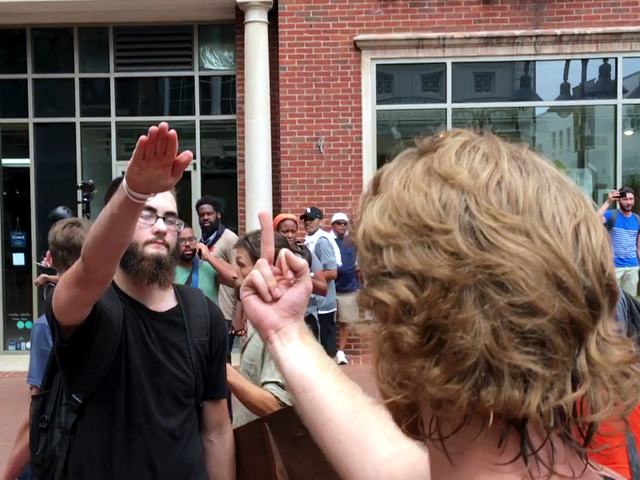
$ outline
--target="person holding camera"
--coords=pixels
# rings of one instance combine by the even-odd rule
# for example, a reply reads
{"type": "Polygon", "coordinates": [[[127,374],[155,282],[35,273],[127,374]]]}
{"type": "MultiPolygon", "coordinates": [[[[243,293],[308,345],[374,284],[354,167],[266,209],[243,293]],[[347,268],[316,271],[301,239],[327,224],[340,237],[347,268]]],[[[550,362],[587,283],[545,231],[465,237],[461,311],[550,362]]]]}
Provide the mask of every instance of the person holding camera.
{"type": "Polygon", "coordinates": [[[633,296],[637,295],[639,276],[638,272],[639,266],[638,258],[640,227],[640,216],[632,211],[635,203],[634,190],[624,185],[620,190],[612,190],[607,199],[598,212],[610,235],[618,283],[622,289],[633,296]],[[618,209],[614,210],[609,209],[612,202],[618,202],[618,209]]]}

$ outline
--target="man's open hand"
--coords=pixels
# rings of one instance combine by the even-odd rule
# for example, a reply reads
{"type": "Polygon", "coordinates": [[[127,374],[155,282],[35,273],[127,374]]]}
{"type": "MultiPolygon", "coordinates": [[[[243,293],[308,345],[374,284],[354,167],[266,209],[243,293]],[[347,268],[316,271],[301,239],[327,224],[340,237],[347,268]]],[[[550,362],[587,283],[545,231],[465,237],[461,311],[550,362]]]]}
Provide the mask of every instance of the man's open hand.
{"type": "Polygon", "coordinates": [[[132,191],[141,194],[154,194],[171,190],[181,178],[183,172],[193,160],[193,153],[187,150],[178,155],[178,138],[175,130],[169,130],[168,124],[163,122],[158,127],[152,126],[149,130],[148,135],[140,137],[127,168],[126,177],[127,184],[132,191]]]}

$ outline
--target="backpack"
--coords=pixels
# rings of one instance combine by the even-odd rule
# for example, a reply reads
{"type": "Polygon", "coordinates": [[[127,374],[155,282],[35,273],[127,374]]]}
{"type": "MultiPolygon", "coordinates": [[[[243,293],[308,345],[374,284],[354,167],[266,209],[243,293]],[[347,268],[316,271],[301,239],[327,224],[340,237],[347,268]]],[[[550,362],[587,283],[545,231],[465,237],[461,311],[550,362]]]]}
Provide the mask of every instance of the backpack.
{"type": "MultiPolygon", "coordinates": [[[[612,211],[612,213],[611,217],[606,223],[606,227],[608,231],[610,231],[614,228],[617,218],[619,210],[618,211],[617,209],[612,211]]],[[[640,215],[639,215],[634,212],[633,211],[633,216],[634,216],[639,226],[638,235],[640,235],[640,215]]]]}
{"type": "MultiPolygon", "coordinates": [[[[94,341],[87,355],[83,369],[79,372],[69,392],[65,391],[55,355],[55,347],[51,351],[43,379],[41,393],[32,397],[30,410],[29,441],[32,465],[35,477],[39,480],[59,480],[63,478],[77,419],[81,410],[99,387],[109,368],[120,343],[124,321],[122,304],[114,288],[110,286],[101,299],[101,314],[106,320],[97,323],[95,335],[100,341],[94,341]]],[[[189,357],[196,379],[196,408],[201,414],[205,380],[208,367],[210,330],[209,309],[206,297],[201,290],[181,285],[174,285],[183,318],[189,349],[189,357]]]]}

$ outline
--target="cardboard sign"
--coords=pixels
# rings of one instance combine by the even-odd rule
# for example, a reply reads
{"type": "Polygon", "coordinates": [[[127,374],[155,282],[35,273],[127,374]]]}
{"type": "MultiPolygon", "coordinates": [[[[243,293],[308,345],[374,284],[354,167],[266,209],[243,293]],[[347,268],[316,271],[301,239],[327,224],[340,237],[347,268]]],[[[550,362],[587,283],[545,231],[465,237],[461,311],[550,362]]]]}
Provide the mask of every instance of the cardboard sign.
{"type": "Polygon", "coordinates": [[[289,407],[280,410],[266,417],[261,418],[234,430],[236,451],[237,480],[340,480],[340,478],[317,445],[293,408],[289,407]]]}

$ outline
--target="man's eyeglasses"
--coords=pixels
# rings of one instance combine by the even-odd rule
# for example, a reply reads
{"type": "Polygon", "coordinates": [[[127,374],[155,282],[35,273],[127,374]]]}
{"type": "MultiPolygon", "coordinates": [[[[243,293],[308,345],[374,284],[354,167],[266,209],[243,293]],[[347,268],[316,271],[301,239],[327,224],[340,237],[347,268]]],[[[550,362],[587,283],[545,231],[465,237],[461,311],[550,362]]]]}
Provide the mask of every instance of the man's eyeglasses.
{"type": "Polygon", "coordinates": [[[178,238],[178,243],[179,245],[192,244],[196,244],[197,242],[197,238],[192,236],[193,237],[186,237],[178,238]]]}
{"type": "Polygon", "coordinates": [[[185,222],[173,215],[161,216],[155,212],[150,210],[143,210],[139,218],[139,223],[149,226],[153,226],[157,223],[158,219],[162,219],[166,226],[167,230],[179,232],[183,230],[185,226],[185,222]]]}
{"type": "Polygon", "coordinates": [[[348,222],[342,221],[338,221],[334,222],[336,225],[341,226],[347,226],[348,224],[348,222]]]}

